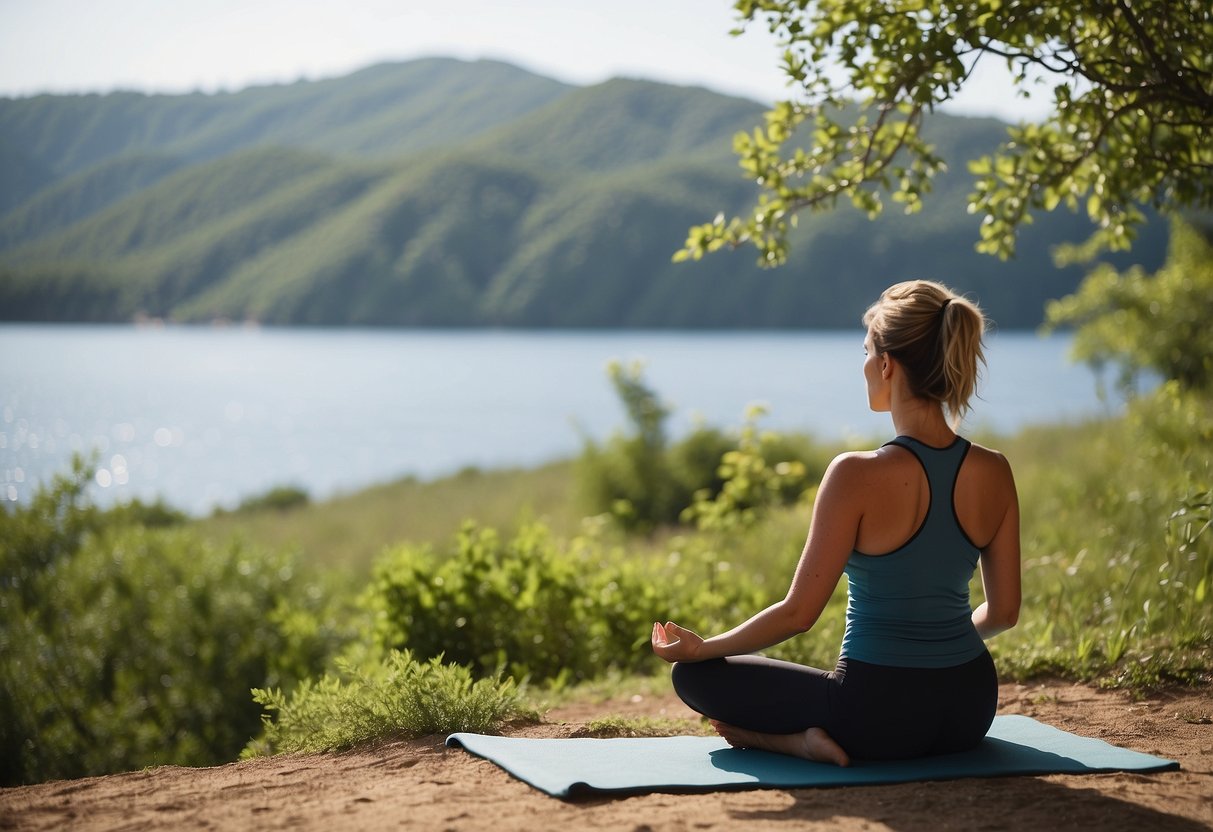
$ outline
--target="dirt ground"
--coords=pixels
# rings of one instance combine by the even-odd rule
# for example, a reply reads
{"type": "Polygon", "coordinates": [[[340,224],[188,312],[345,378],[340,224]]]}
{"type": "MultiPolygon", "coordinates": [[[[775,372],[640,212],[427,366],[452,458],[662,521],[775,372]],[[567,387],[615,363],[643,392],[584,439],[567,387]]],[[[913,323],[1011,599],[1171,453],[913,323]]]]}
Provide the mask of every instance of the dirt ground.
{"type": "MultiPolygon", "coordinates": [[[[1174,690],[1137,702],[1125,694],[1062,683],[1003,685],[1000,712],[1025,714],[1070,731],[1181,762],[1181,772],[995,778],[866,787],[737,791],[690,795],[656,794],[635,797],[558,800],[529,787],[490,763],[459,749],[446,749],[440,736],[335,754],[281,756],[206,768],[162,767],[144,771],[0,790],[0,829],[32,830],[357,829],[495,830],[590,829],[642,831],[730,829],[947,830],[1213,830],[1213,688],[1174,690]]],[[[600,704],[572,706],[549,711],[543,724],[517,730],[526,736],[569,737],[591,719],[612,714],[693,718],[674,696],[633,696],[600,704]]]]}

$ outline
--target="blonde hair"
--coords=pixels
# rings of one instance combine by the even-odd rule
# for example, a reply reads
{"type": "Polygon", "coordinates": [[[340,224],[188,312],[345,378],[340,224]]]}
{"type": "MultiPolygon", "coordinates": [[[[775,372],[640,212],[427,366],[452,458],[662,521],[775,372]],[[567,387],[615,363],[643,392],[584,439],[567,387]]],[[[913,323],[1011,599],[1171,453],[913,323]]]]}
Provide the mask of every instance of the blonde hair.
{"type": "Polygon", "coordinates": [[[904,368],[911,394],[940,402],[946,410],[954,429],[970,408],[969,401],[975,392],[980,366],[985,364],[982,339],[986,328],[986,318],[977,305],[936,282],[915,280],[896,284],[886,289],[864,314],[863,324],[871,330],[874,346],[878,353],[891,355],[904,368]]]}

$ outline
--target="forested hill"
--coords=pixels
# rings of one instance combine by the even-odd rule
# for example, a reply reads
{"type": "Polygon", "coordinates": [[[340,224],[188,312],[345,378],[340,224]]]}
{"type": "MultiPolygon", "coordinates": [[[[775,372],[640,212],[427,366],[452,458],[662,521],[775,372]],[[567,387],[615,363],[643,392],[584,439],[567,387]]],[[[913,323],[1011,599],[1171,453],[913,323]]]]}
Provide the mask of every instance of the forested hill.
{"type": "MultiPolygon", "coordinates": [[[[210,95],[107,94],[0,99],[0,320],[127,321],[143,316],[189,321],[250,319],[274,324],[583,327],[853,327],[866,304],[890,281],[929,276],[978,295],[1003,329],[1039,324],[1045,300],[1071,291],[1083,273],[1052,268],[1049,247],[1088,234],[1085,220],[1061,211],[1026,228],[1017,260],[1005,263],[974,253],[977,220],[963,211],[970,180],[959,161],[997,146],[1004,126],[997,121],[934,116],[928,130],[955,169],[940,179],[921,214],[906,218],[892,207],[875,223],[848,207],[802,218],[788,266],[770,272],[757,268],[753,251],[722,252],[696,263],[672,264],[689,226],[746,206],[753,193],[732,156],[732,135],[762,123],[762,105],[697,89],[624,79],[575,88],[502,63],[437,58],[368,68],[345,77],[210,95]]],[[[1132,259],[1154,269],[1162,260],[1166,229],[1155,221],[1138,242],[1132,259]]]]}

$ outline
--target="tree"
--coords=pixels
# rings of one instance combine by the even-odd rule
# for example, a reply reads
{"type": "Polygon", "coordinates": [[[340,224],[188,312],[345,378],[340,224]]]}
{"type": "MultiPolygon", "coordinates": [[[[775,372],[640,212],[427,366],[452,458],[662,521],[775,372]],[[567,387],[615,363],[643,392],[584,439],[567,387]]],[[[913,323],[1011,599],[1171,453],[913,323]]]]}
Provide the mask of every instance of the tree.
{"type": "Polygon", "coordinates": [[[777,265],[787,258],[786,235],[799,212],[832,209],[842,196],[874,218],[882,209],[882,192],[914,213],[945,163],[922,137],[923,117],[954,97],[982,61],[1005,60],[1020,96],[1041,85],[1052,86],[1053,111],[1042,123],[1010,126],[1006,143],[993,154],[969,162],[977,179],[967,210],[983,215],[977,250],[1005,259],[1014,254],[1017,228],[1032,221],[1032,211],[1084,207],[1096,230],[1081,252],[1128,249],[1144,217],[1141,206],[1213,208],[1213,7],[1208,0],[735,0],[741,32],[748,23],[763,19],[785,48],[781,64],[794,94],[768,111],[765,126],[734,138],[741,166],[761,187],[751,215],[694,226],[676,260],[694,259],[727,245],[754,244],[764,265],[777,265]]]}
{"type": "Polygon", "coordinates": [[[1213,389],[1213,251],[1213,242],[1179,217],[1173,219],[1167,262],[1152,276],[1137,266],[1120,275],[1111,265],[1103,264],[1086,277],[1076,293],[1047,305],[1047,327],[1078,325],[1074,346],[1075,357],[1098,369],[1110,363],[1120,367],[1118,382],[1123,387],[1131,389],[1142,370],[1176,382],[1182,390],[1213,389]]]}

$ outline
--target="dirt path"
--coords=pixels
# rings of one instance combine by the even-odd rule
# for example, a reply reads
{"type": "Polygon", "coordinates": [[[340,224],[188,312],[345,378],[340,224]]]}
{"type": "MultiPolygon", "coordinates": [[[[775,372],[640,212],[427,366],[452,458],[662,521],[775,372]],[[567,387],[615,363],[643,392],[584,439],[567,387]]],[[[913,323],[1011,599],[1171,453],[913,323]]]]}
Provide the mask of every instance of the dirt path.
{"type": "MultiPolygon", "coordinates": [[[[675,830],[744,829],[941,830],[1210,830],[1213,821],[1213,689],[1171,691],[1137,703],[1124,694],[1061,683],[1003,686],[1000,713],[1024,713],[1061,728],[1181,762],[1182,771],[1147,775],[1131,774],[999,778],[870,787],[754,791],[561,801],[542,794],[465,751],[445,749],[439,736],[339,754],[276,757],[201,769],[175,767],[0,790],[0,829],[45,830],[343,829],[512,830],[552,829],[675,830]]],[[[528,736],[570,736],[589,719],[610,714],[692,716],[675,698],[635,696],[599,705],[581,705],[551,711],[544,724],[519,731],[528,736]]]]}

